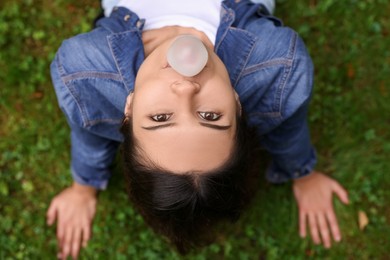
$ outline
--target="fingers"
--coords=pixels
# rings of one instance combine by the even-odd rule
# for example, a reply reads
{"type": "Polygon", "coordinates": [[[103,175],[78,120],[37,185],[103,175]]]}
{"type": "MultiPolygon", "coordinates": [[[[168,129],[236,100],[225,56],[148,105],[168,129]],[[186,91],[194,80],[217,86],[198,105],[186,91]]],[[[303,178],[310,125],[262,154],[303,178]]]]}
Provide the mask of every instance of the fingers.
{"type": "Polygon", "coordinates": [[[311,236],[314,243],[316,244],[320,244],[321,240],[320,239],[318,230],[316,217],[315,213],[309,213],[308,216],[309,223],[311,236]]]}
{"type": "Polygon", "coordinates": [[[57,215],[57,205],[56,205],[54,200],[53,199],[50,205],[46,215],[47,225],[51,225],[55,222],[57,215]]]}
{"type": "Polygon", "coordinates": [[[324,215],[322,214],[317,214],[317,220],[320,234],[321,234],[322,241],[325,248],[330,248],[331,246],[331,241],[328,226],[327,221],[324,215]]]}
{"type": "Polygon", "coordinates": [[[322,242],[325,248],[330,248],[331,246],[331,239],[328,224],[327,219],[324,214],[309,213],[307,214],[309,223],[311,237],[314,243],[314,244],[318,245],[322,242]]]}
{"type": "Polygon", "coordinates": [[[59,254],[61,259],[67,259],[67,258],[70,254],[72,246],[73,238],[73,231],[74,231],[72,227],[67,227],[65,230],[61,245],[60,246],[60,254],[59,254]]]}
{"type": "Polygon", "coordinates": [[[91,236],[91,224],[95,213],[96,201],[96,194],[88,194],[75,189],[71,187],[64,190],[53,200],[47,212],[47,221],[49,225],[57,221],[57,228],[58,252],[58,258],[65,259],[71,255],[75,259],[77,258],[82,244],[85,247],[91,236]]]}
{"type": "Polygon", "coordinates": [[[61,252],[62,248],[63,242],[64,241],[65,231],[65,226],[62,221],[59,220],[58,222],[57,229],[57,243],[60,250],[61,252]]]}
{"type": "Polygon", "coordinates": [[[345,204],[349,204],[349,200],[348,193],[339,183],[335,181],[333,185],[333,190],[341,201],[345,204]]]}
{"type": "Polygon", "coordinates": [[[85,225],[83,228],[83,233],[82,231],[83,235],[82,246],[85,247],[87,246],[87,244],[91,237],[91,229],[90,225],[85,225]]]}
{"type": "Polygon", "coordinates": [[[306,213],[304,213],[304,212],[300,210],[299,213],[299,233],[301,238],[305,238],[306,236],[306,213]]]}
{"type": "Polygon", "coordinates": [[[73,259],[77,259],[80,251],[81,245],[85,246],[90,238],[90,229],[87,224],[87,227],[77,227],[71,226],[65,227],[62,223],[58,227],[58,232],[57,236],[58,240],[59,250],[58,258],[63,259],[67,259],[68,256],[72,256],[73,259]]]}
{"type": "Polygon", "coordinates": [[[312,175],[311,179],[306,179],[306,182],[298,181],[294,182],[294,194],[299,207],[299,233],[301,237],[305,237],[307,231],[309,232],[312,239],[315,244],[319,244],[322,242],[325,248],[330,248],[332,244],[332,239],[339,242],[341,239],[341,235],[332,202],[332,193],[334,192],[344,204],[349,204],[348,192],[336,181],[321,174],[312,175]],[[306,231],[307,225],[310,230],[306,231]]]}
{"type": "Polygon", "coordinates": [[[87,223],[82,227],[74,229],[73,234],[70,253],[71,253],[73,259],[77,259],[80,251],[81,246],[86,247],[89,240],[91,236],[91,230],[90,225],[87,223]]]}
{"type": "Polygon", "coordinates": [[[71,253],[73,259],[77,259],[80,250],[80,246],[82,235],[82,229],[75,229],[73,233],[73,237],[71,253]]]}
{"type": "Polygon", "coordinates": [[[90,223],[87,222],[83,225],[77,224],[72,224],[63,219],[59,219],[57,227],[57,237],[59,249],[58,258],[63,259],[67,259],[68,256],[72,256],[73,259],[77,259],[80,251],[81,246],[86,247],[88,242],[91,237],[91,228],[90,223]]]}
{"type": "Polygon", "coordinates": [[[324,213],[318,213],[320,214],[312,213],[305,214],[300,212],[300,234],[303,238],[306,234],[306,217],[308,218],[310,230],[311,238],[315,244],[319,244],[322,242],[325,248],[330,248],[332,243],[332,236],[335,241],[339,242],[341,239],[341,234],[337,220],[337,219],[333,210],[331,210],[324,213]]]}
{"type": "Polygon", "coordinates": [[[332,235],[333,239],[338,242],[341,240],[341,234],[339,228],[338,222],[334,212],[333,210],[328,212],[327,211],[326,215],[330,228],[332,235]]]}

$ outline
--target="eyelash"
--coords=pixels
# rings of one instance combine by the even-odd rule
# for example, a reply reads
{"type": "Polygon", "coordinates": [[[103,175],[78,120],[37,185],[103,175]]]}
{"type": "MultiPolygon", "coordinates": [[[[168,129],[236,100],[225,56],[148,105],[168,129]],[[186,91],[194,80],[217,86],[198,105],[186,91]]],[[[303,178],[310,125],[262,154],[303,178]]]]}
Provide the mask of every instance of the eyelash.
{"type": "MultiPolygon", "coordinates": [[[[214,112],[206,111],[208,112],[197,112],[200,117],[204,120],[209,121],[218,121],[222,116],[222,114],[214,112]],[[208,119],[206,118],[206,114],[210,114],[214,117],[212,119],[208,119]]],[[[157,122],[165,122],[169,120],[173,114],[156,114],[156,115],[149,116],[151,120],[157,122]],[[162,115],[165,118],[161,118],[162,115]],[[160,120],[159,118],[160,116],[160,120]]]]}
{"type": "Polygon", "coordinates": [[[208,112],[198,112],[199,116],[203,119],[209,121],[217,121],[221,118],[222,114],[214,112],[206,111],[208,112]],[[206,114],[212,114],[213,118],[214,119],[206,119],[206,114]],[[215,118],[213,117],[216,116],[215,118]],[[205,115],[202,115],[203,114],[205,115]]]}
{"type": "Polygon", "coordinates": [[[172,115],[173,114],[158,114],[150,116],[150,118],[152,121],[159,122],[164,122],[169,120],[172,115]],[[164,120],[160,120],[157,118],[161,116],[169,117],[167,118],[162,119],[164,120]]]}

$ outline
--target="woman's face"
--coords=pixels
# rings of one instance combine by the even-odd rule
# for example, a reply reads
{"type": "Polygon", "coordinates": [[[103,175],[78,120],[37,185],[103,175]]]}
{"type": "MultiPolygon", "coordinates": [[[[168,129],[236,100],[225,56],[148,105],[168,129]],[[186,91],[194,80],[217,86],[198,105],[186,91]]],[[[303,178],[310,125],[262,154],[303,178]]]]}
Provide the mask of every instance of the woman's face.
{"type": "Polygon", "coordinates": [[[153,162],[167,170],[180,173],[187,172],[204,172],[218,168],[226,162],[233,148],[236,128],[237,103],[236,94],[230,83],[229,76],[223,63],[213,51],[208,50],[209,58],[205,68],[197,75],[193,77],[184,77],[168,66],[166,55],[172,40],[168,40],[155,49],[145,60],[141,66],[137,75],[134,93],[129,96],[125,112],[131,115],[133,122],[133,135],[142,149],[153,162]]]}

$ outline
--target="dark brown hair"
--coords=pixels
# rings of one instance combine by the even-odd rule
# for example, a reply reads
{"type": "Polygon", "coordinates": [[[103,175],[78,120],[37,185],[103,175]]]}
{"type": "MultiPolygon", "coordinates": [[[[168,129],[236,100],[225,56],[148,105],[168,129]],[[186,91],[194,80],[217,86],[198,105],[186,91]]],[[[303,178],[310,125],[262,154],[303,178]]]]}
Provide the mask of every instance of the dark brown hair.
{"type": "Polygon", "coordinates": [[[210,230],[221,220],[237,221],[244,207],[248,204],[254,189],[251,169],[255,135],[253,131],[248,128],[245,120],[237,115],[237,127],[234,147],[230,157],[223,166],[216,170],[199,174],[190,172],[180,174],[168,171],[149,161],[140,150],[133,135],[131,117],[124,118],[121,129],[124,139],[122,146],[122,154],[129,198],[134,204],[154,231],[167,237],[176,247],[181,254],[185,254],[195,246],[204,246],[208,241],[210,230]]]}

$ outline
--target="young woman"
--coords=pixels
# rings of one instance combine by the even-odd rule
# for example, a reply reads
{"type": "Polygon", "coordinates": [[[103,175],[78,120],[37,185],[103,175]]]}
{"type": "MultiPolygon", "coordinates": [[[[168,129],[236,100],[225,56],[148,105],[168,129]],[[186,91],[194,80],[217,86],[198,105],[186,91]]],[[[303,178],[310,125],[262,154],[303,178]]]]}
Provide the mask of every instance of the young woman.
{"type": "Polygon", "coordinates": [[[273,161],[267,173],[268,180],[277,183],[293,179],[293,187],[300,214],[300,236],[305,237],[307,221],[313,241],[330,248],[332,239],[339,241],[341,236],[332,204],[332,193],[336,193],[344,203],[348,202],[347,193],[336,181],[314,170],[316,156],[310,141],[306,118],[312,87],[313,70],[311,60],[302,41],[293,30],[282,26],[279,20],[269,15],[270,9],[264,4],[255,4],[249,1],[140,1],[122,0],[113,9],[106,7],[107,17],[98,21],[96,29],[64,41],[51,66],[52,77],[59,103],[67,118],[71,128],[73,185],[63,191],[53,199],[47,213],[48,225],[58,219],[57,232],[61,258],[77,257],[81,245],[85,246],[91,235],[91,224],[95,213],[97,191],[105,189],[109,178],[109,167],[120,143],[123,142],[123,156],[130,197],[145,219],[155,231],[167,236],[183,254],[202,237],[204,229],[221,219],[236,219],[248,201],[252,145],[258,137],[262,146],[271,154],[273,161]],[[198,62],[199,54],[184,51],[195,41],[206,57],[198,71],[188,73],[182,68],[187,62],[198,62]],[[177,53],[182,53],[184,62],[177,65],[174,58],[177,53]],[[249,127],[256,127],[257,137],[250,134],[249,127]],[[192,39],[181,47],[175,47],[184,39],[192,39]]]}

